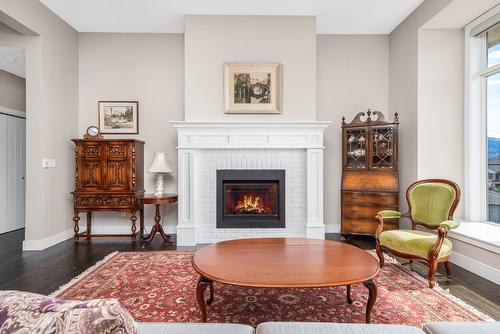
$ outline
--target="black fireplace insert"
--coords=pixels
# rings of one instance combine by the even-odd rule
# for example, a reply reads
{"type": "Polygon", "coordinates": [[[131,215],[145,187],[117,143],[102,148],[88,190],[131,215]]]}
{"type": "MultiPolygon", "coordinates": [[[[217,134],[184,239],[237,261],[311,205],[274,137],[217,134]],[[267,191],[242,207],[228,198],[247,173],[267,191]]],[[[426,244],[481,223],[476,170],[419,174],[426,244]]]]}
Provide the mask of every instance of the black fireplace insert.
{"type": "Polygon", "coordinates": [[[217,170],[217,228],[285,228],[285,170],[217,170]]]}

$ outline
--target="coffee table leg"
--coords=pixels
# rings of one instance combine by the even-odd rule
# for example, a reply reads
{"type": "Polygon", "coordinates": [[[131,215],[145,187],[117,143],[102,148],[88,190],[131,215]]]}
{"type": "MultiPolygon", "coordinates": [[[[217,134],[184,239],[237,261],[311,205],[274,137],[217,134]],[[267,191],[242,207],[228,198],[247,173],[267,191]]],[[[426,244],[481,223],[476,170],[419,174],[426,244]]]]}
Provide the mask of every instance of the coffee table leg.
{"type": "Polygon", "coordinates": [[[200,277],[198,282],[196,291],[197,299],[200,309],[202,313],[202,322],[207,322],[206,304],[204,296],[204,293],[207,287],[208,286],[212,286],[213,282],[207,280],[202,277],[200,277]]]}
{"type": "Polygon", "coordinates": [[[369,290],[369,294],[367,302],[366,314],[366,318],[365,319],[366,323],[370,323],[370,320],[371,312],[377,297],[377,289],[376,285],[374,281],[370,279],[370,280],[363,282],[364,286],[369,290]]]}
{"type": "Polygon", "coordinates": [[[206,303],[209,305],[211,305],[214,299],[214,291],[213,282],[210,282],[209,288],[210,292],[210,296],[206,303]]]}
{"type": "Polygon", "coordinates": [[[353,302],[351,295],[351,285],[347,285],[346,287],[347,289],[346,293],[347,297],[347,302],[350,304],[354,303],[353,302]]]}

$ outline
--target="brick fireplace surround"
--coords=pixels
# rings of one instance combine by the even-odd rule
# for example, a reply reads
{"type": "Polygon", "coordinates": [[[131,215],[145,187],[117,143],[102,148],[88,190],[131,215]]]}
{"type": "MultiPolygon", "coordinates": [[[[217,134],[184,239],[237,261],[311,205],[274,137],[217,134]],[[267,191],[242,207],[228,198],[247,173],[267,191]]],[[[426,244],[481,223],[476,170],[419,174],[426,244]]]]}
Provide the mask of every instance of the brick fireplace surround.
{"type": "Polygon", "coordinates": [[[282,122],[204,122],[176,121],[171,123],[178,131],[178,179],[179,199],[177,235],[177,246],[192,246],[198,243],[211,243],[231,239],[251,237],[304,237],[324,239],[325,228],[323,218],[323,132],[330,122],[324,121],[282,122]],[[216,174],[219,169],[285,169],[286,217],[285,228],[216,228],[216,174]]]}

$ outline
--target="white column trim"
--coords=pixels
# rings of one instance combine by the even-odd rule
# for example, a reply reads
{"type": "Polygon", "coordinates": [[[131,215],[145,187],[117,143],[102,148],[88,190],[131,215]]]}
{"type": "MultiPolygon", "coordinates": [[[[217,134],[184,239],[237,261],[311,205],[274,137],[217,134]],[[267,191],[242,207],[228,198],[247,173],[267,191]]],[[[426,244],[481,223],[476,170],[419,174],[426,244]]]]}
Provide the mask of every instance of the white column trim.
{"type": "Polygon", "coordinates": [[[180,149],[178,153],[179,192],[178,211],[177,242],[177,246],[191,246],[196,244],[195,212],[194,209],[195,183],[195,165],[196,150],[190,150],[180,149]]]}
{"type": "Polygon", "coordinates": [[[325,239],[325,227],[323,219],[323,149],[307,149],[307,212],[306,235],[308,238],[325,239]]]}

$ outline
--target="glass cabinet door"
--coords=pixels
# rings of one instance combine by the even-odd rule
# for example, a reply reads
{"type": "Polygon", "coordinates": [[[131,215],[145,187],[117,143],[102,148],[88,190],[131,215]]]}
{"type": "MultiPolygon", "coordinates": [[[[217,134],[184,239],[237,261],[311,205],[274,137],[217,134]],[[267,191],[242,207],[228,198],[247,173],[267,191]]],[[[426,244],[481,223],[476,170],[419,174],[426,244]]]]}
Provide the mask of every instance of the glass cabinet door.
{"type": "Polygon", "coordinates": [[[371,169],[393,169],[394,167],[395,154],[394,149],[394,129],[391,125],[391,127],[372,127],[371,132],[371,158],[370,165],[371,169]]]}
{"type": "Polygon", "coordinates": [[[345,136],[344,140],[345,146],[345,169],[366,169],[367,165],[366,153],[367,133],[366,128],[350,128],[345,130],[345,136]]]}

